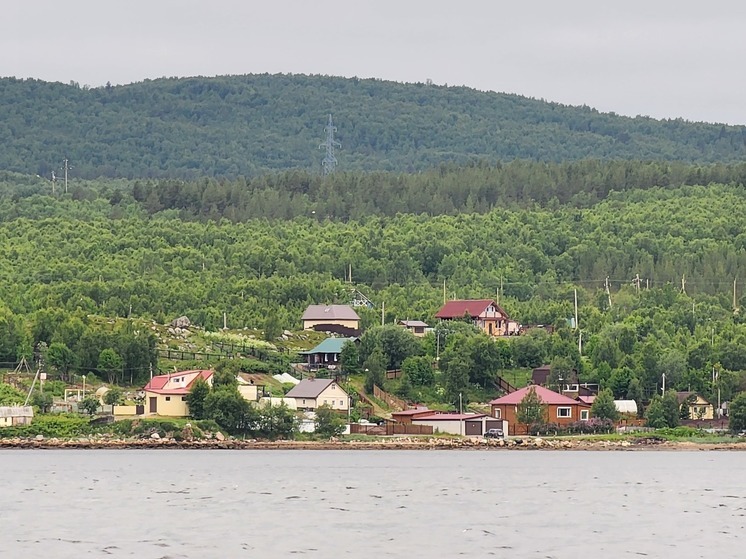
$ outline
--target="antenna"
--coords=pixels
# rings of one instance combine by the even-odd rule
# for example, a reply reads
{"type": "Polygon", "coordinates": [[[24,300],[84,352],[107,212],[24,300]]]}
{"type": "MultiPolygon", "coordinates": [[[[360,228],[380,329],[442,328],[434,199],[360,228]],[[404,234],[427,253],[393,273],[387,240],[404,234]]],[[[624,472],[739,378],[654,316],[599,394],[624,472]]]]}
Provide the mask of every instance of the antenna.
{"type": "Polygon", "coordinates": [[[326,141],[319,145],[319,148],[326,148],[326,155],[322,161],[323,175],[326,176],[334,172],[338,162],[334,155],[334,148],[337,147],[341,148],[341,144],[333,138],[337,129],[333,124],[332,115],[328,114],[328,123],[324,130],[326,133],[326,141]]]}

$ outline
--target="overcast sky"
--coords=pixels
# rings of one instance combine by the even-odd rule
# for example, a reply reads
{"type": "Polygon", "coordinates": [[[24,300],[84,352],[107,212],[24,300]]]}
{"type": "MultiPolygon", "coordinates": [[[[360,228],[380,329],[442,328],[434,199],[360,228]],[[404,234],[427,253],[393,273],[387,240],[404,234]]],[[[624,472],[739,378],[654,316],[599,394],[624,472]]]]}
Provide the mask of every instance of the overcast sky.
{"type": "Polygon", "coordinates": [[[261,73],[298,73],[381,78],[403,82],[433,82],[523,95],[574,105],[585,105],[622,114],[746,124],[746,3],[742,0],[620,0],[616,2],[597,0],[512,1],[488,0],[208,0],[3,0],[0,15],[0,75],[95,85],[130,83],[156,77],[261,73]]]}

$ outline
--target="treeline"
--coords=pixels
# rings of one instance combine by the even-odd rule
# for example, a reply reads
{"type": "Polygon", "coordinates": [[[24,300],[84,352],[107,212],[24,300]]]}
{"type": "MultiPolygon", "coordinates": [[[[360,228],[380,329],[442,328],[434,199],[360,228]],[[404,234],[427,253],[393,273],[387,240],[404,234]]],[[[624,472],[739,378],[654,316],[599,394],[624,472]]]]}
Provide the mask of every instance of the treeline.
{"type": "Polygon", "coordinates": [[[559,161],[582,160],[586,158],[668,160],[705,163],[742,161],[746,152],[746,127],[688,122],[680,119],[659,121],[643,116],[632,118],[602,113],[588,107],[573,107],[502,93],[482,92],[467,88],[318,76],[266,74],[208,78],[157,79],[128,85],[94,88],[11,78],[0,78],[0,139],[4,147],[0,155],[0,168],[50,177],[68,157],[74,177],[165,177],[176,178],[257,176],[273,170],[300,169],[318,173],[323,153],[318,150],[329,113],[333,114],[342,148],[338,155],[341,170],[409,172],[426,170],[444,163],[464,164],[475,159],[559,161]]]}
{"type": "MultiPolygon", "coordinates": [[[[117,209],[112,215],[125,215],[129,210],[123,209],[134,201],[142,212],[151,215],[167,212],[184,220],[226,219],[235,222],[258,218],[285,220],[301,217],[338,220],[363,219],[373,216],[394,216],[402,213],[436,215],[466,213],[486,213],[495,209],[540,208],[557,209],[561,207],[588,208],[615,193],[656,188],[675,189],[685,185],[708,185],[713,183],[743,186],[746,182],[746,164],[689,165],[684,163],[588,160],[579,162],[551,164],[526,161],[516,161],[495,165],[479,162],[463,166],[442,165],[437,169],[415,174],[371,173],[338,173],[325,178],[303,171],[290,171],[249,179],[244,178],[233,180],[206,178],[194,181],[168,180],[72,181],[65,195],[60,184],[55,187],[55,195],[61,199],[93,201],[103,199],[117,209]]],[[[53,194],[50,181],[6,172],[0,175],[0,200],[10,198],[14,201],[40,194],[53,194]]]]}

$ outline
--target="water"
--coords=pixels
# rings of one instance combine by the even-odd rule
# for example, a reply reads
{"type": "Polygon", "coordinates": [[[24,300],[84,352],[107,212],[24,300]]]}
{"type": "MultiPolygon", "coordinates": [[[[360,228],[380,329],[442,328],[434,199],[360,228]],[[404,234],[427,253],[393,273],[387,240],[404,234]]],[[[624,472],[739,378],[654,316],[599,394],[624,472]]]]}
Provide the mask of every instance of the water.
{"type": "Polygon", "coordinates": [[[509,557],[513,558],[644,557],[740,557],[739,539],[746,523],[746,494],[742,473],[746,454],[735,452],[366,451],[188,451],[158,450],[20,451],[0,451],[0,558],[52,557],[56,559],[90,557],[184,558],[285,557],[299,555],[315,557],[509,557]]]}

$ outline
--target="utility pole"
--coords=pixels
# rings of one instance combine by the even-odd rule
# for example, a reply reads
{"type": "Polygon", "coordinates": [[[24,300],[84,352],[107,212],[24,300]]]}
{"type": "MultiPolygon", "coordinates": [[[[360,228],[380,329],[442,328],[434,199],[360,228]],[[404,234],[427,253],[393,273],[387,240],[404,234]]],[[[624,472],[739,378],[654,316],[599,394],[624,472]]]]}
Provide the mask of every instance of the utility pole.
{"type": "Polygon", "coordinates": [[[444,278],[443,283],[443,304],[445,305],[447,301],[446,286],[446,281],[444,278]]]}
{"type": "Polygon", "coordinates": [[[681,286],[681,293],[686,294],[685,287],[686,284],[685,275],[682,275],[681,286]]]}
{"type": "Polygon", "coordinates": [[[639,296],[640,289],[641,279],[638,273],[636,276],[633,281],[636,287],[636,291],[639,296]]]}
{"type": "Polygon", "coordinates": [[[63,161],[64,179],[64,183],[65,193],[68,193],[68,170],[72,168],[69,164],[69,161],[66,157],[63,161]]]}
{"type": "Polygon", "coordinates": [[[577,330],[579,329],[578,308],[577,289],[574,289],[574,303],[575,325],[575,329],[577,330]]]}
{"type": "Polygon", "coordinates": [[[737,303],[737,278],[734,278],[733,287],[733,309],[734,313],[738,312],[737,303]]]}
{"type": "Polygon", "coordinates": [[[605,279],[605,289],[608,299],[609,308],[611,309],[612,307],[612,303],[611,299],[610,290],[609,278],[608,275],[605,279]]]}
{"type": "Polygon", "coordinates": [[[54,171],[52,171],[51,174],[51,179],[53,195],[57,194],[56,193],[56,175],[54,171]]]}
{"type": "Polygon", "coordinates": [[[338,162],[334,154],[334,148],[337,147],[341,148],[341,144],[333,138],[337,129],[333,124],[331,113],[328,116],[328,123],[324,130],[326,133],[326,140],[318,146],[326,149],[326,155],[322,161],[323,175],[326,176],[334,172],[338,162]]]}
{"type": "Polygon", "coordinates": [[[385,322],[385,301],[382,301],[381,316],[381,326],[384,326],[385,322]]]}

